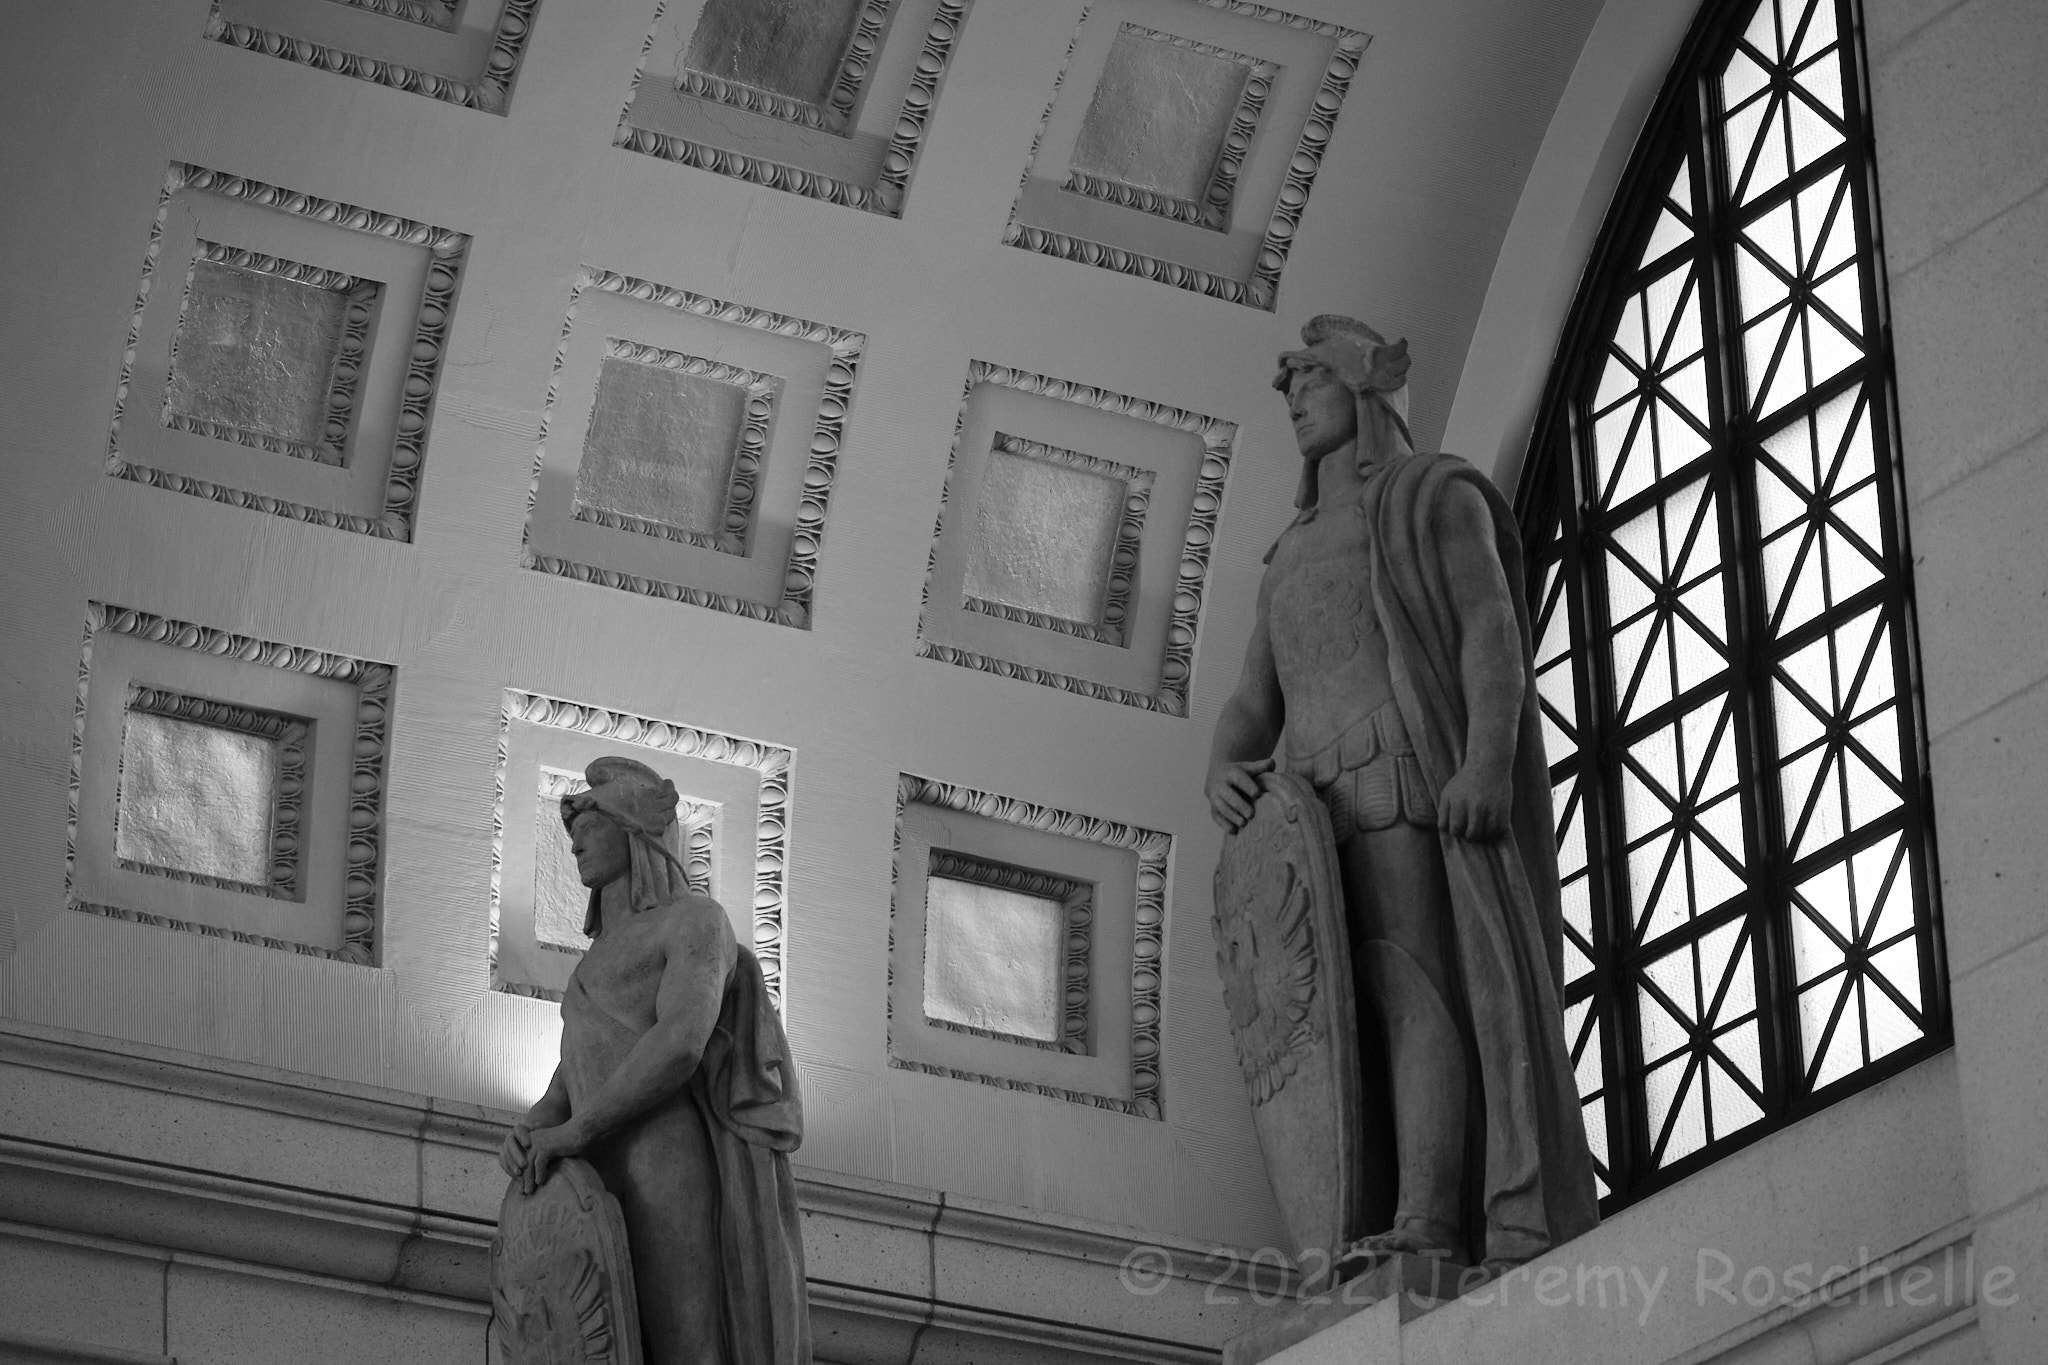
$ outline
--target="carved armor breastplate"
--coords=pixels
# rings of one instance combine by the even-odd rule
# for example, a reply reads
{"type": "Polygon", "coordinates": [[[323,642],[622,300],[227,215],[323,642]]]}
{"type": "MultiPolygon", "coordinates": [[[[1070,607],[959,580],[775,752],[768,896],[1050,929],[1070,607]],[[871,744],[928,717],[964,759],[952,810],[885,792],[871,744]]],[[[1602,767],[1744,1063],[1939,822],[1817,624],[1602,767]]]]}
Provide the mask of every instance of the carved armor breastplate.
{"type": "Polygon", "coordinates": [[[1309,754],[1321,749],[1393,697],[1386,640],[1373,605],[1367,528],[1361,515],[1340,513],[1323,516],[1287,532],[1274,558],[1276,580],[1269,607],[1270,638],[1285,704],[1289,751],[1309,754]]]}

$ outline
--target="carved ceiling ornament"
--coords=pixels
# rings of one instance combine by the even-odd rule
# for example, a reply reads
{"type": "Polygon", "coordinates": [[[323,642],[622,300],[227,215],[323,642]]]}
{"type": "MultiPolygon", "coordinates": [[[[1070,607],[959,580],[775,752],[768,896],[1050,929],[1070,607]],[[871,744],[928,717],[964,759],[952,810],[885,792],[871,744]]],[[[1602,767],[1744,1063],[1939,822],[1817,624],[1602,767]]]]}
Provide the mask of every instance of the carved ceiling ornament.
{"type": "MultiPolygon", "coordinates": [[[[1112,181],[1069,160],[1080,120],[1068,117],[1059,97],[1079,53],[1089,58],[1081,64],[1095,71],[1103,53],[1089,30],[1091,19],[1107,22],[1124,9],[1116,0],[1100,0],[1083,14],[1034,141],[1002,241],[1025,250],[1100,267],[1268,311],[1276,307],[1279,279],[1347,93],[1372,36],[1244,0],[1184,0],[1187,5],[1238,21],[1230,44],[1219,45],[1133,23],[1115,29],[1196,51],[1240,57],[1253,64],[1201,202],[1112,181]],[[1319,74],[1262,50],[1273,41],[1290,47],[1302,38],[1324,41],[1319,74]],[[1173,234],[1193,230],[1197,237],[1238,236],[1233,226],[1260,233],[1227,267],[1214,248],[1173,234]],[[1127,211],[1119,218],[1069,214],[1046,188],[1115,205],[1127,211]],[[1273,123],[1283,105],[1300,110],[1283,130],[1273,123]],[[1145,218],[1174,220],[1153,230],[1142,226],[1145,218]],[[1267,161],[1262,143],[1285,162],[1267,161]],[[1253,182],[1270,187],[1244,197],[1253,182]],[[1065,164],[1039,164],[1049,156],[1065,164]],[[1262,43],[1261,28],[1275,36],[1262,43]]],[[[1208,33],[1216,23],[1191,14],[1186,27],[1208,33]]]]}
{"type": "MultiPolygon", "coordinates": [[[[404,543],[412,539],[430,418],[439,383],[452,310],[471,239],[463,233],[193,165],[175,163],[169,168],[157,205],[118,382],[105,462],[110,476],[269,514],[404,543]],[[345,306],[327,396],[351,413],[368,404],[355,372],[376,369],[381,358],[399,360],[382,395],[397,410],[388,453],[373,460],[355,431],[346,432],[347,450],[323,440],[306,442],[233,427],[175,410],[173,375],[156,373],[156,349],[172,345],[171,290],[156,290],[176,199],[206,195],[209,215],[248,225],[250,208],[285,216],[322,233],[362,234],[426,253],[416,296],[401,301],[350,274],[185,235],[193,216],[180,210],[180,230],[169,234],[175,254],[192,247],[188,273],[201,267],[251,271],[266,278],[341,290],[345,306]],[[312,505],[261,487],[242,487],[177,468],[176,453],[153,442],[152,427],[211,438],[348,469],[354,509],[312,505]],[[384,341],[363,346],[372,301],[383,314],[375,329],[384,341]],[[139,410],[162,383],[164,392],[153,413],[139,410]]],[[[236,481],[265,485],[274,477],[258,467],[236,481]]]]}
{"type": "MultiPolygon", "coordinates": [[[[1238,429],[1233,422],[1097,387],[976,359],[970,363],[927,566],[919,625],[919,656],[1172,716],[1186,716],[1196,638],[1213,540],[1238,429]],[[956,505],[961,484],[977,488],[988,451],[1023,454],[1126,480],[1128,497],[1118,529],[1106,606],[1115,607],[1119,620],[1087,628],[1038,612],[965,598],[958,607],[934,597],[935,585],[956,575],[948,566],[965,559],[955,543],[966,539],[979,508],[956,505]],[[986,385],[1190,434],[1200,442],[1195,468],[1140,468],[993,430],[983,450],[976,390],[986,385]],[[1000,656],[983,647],[949,642],[947,618],[959,610],[1133,652],[1140,635],[1157,641],[1157,667],[1149,688],[1085,675],[1036,647],[1031,633],[1013,633],[1000,656]],[[1190,485],[1180,493],[1185,523],[1162,489],[1167,480],[1190,485]],[[976,428],[975,449],[967,449],[970,423],[976,428]],[[1142,561],[1152,559],[1150,588],[1142,561]]],[[[1152,661],[1124,656],[1105,668],[1131,680],[1152,661]]]]}
{"type": "MultiPolygon", "coordinates": [[[[860,333],[585,265],[578,268],[551,373],[529,486],[521,555],[523,566],[548,574],[807,630],[832,488],[866,338],[860,333]],[[746,328],[765,337],[813,344],[825,350],[813,367],[817,395],[806,444],[800,438],[806,415],[788,409],[743,430],[733,476],[754,529],[745,537],[710,537],[711,545],[650,532],[648,520],[608,514],[580,519],[569,509],[558,518],[667,540],[685,555],[702,548],[753,561],[765,553],[759,528],[771,522],[788,525],[787,558],[772,575],[772,591],[750,596],[607,566],[563,553],[543,487],[563,455],[551,452],[551,433],[563,417],[565,370],[573,373],[588,337],[578,330],[578,310],[611,299],[654,305],[677,316],[746,328]],[[796,439],[779,458],[799,456],[804,462],[800,475],[783,479],[775,471],[790,468],[771,452],[754,457],[748,438],[758,436],[780,449],[785,429],[796,439]]],[[[602,347],[605,356],[660,364],[673,355],[679,367],[701,362],[717,378],[745,378],[753,405],[770,402],[780,410],[796,376],[786,369],[782,379],[752,369],[704,360],[666,348],[608,335],[602,347]]]]}
{"type": "Polygon", "coordinates": [[[94,914],[360,965],[376,962],[385,820],[386,756],[396,671],[390,665],[255,638],[98,602],[89,602],[75,704],[67,819],[66,899],[71,908],[94,914]],[[97,812],[113,803],[87,789],[106,763],[88,750],[88,735],[109,736],[118,751],[119,728],[106,725],[107,713],[132,710],[273,737],[283,746],[279,782],[301,783],[309,765],[314,783],[281,794],[273,813],[273,884],[245,885],[186,871],[132,864],[123,869],[161,880],[291,906],[291,925],[303,924],[310,895],[302,870],[308,858],[333,869],[338,882],[319,897],[339,915],[332,947],[113,901],[100,868],[112,850],[93,847],[104,821],[97,812]],[[117,706],[94,696],[95,654],[109,637],[124,637],[190,652],[223,692],[235,687],[230,660],[345,685],[346,712],[307,720],[260,707],[193,696],[138,681],[122,686],[117,706]],[[315,730],[329,733],[330,758],[348,755],[344,763],[309,764],[299,748],[315,730]],[[304,809],[310,801],[337,818],[317,828],[304,809]]]}
{"type": "Polygon", "coordinates": [[[676,43],[673,23],[663,27],[670,0],[662,0],[642,49],[613,138],[613,146],[773,188],[890,217],[902,216],[907,189],[972,0],[894,0],[899,10],[886,24],[876,22],[871,8],[857,22],[838,78],[822,105],[686,69],[687,38],[676,43]],[[882,47],[899,42],[919,44],[904,84],[883,90],[866,83],[873,69],[884,64],[882,47]],[[671,53],[683,71],[673,82],[654,74],[671,53]],[[714,106],[724,117],[703,121],[696,116],[702,106],[714,106]],[[863,40],[875,45],[872,60],[861,51],[863,40]],[[885,95],[895,107],[892,118],[881,102],[885,95]]]}
{"type": "MultiPolygon", "coordinates": [[[[213,0],[203,36],[226,45],[496,115],[504,115],[540,0],[505,0],[480,66],[473,74],[457,75],[432,72],[416,65],[352,53],[315,36],[291,35],[228,17],[229,8],[246,19],[275,12],[276,18],[291,22],[284,4],[213,0]]],[[[423,30],[421,38],[440,38],[445,44],[456,25],[457,6],[454,0],[339,0],[340,4],[423,30]]],[[[418,41],[423,55],[413,61],[432,61],[418,41]]]]}
{"type": "MultiPolygon", "coordinates": [[[[1155,1120],[1163,1118],[1161,1050],[1163,938],[1172,835],[906,773],[899,775],[890,907],[889,1066],[1044,1096],[1155,1120]],[[923,917],[918,899],[926,877],[1006,865],[1003,885],[1068,896],[1067,984],[1081,988],[1100,1011],[1110,980],[1095,964],[1110,948],[1105,934],[1120,933],[1123,914],[1130,917],[1127,1048],[1104,1028],[1122,1018],[1089,1018],[1089,1006],[1069,994],[1062,1007],[1062,1042],[1048,1045],[921,1018],[912,994],[899,1001],[897,985],[915,979],[922,990],[923,917]],[[947,822],[948,838],[966,846],[942,849],[935,844],[905,866],[905,814],[944,821],[949,812],[1016,827],[1028,839],[1071,841],[1102,846],[1088,852],[1099,861],[1105,852],[1135,855],[1135,876],[1114,887],[1112,878],[1016,870],[1017,852],[993,847],[999,840],[977,833],[972,822],[947,822]],[[1026,1051],[1038,1057],[1066,1055],[1065,1067],[1127,1065],[1129,1099],[987,1069],[971,1069],[920,1058],[910,1034],[924,1026],[1012,1045],[1031,1042],[1026,1051]]],[[[923,849],[927,839],[918,835],[911,843],[923,849]]],[[[981,1057],[994,1059],[1002,1053],[982,1050],[981,1057]]]]}

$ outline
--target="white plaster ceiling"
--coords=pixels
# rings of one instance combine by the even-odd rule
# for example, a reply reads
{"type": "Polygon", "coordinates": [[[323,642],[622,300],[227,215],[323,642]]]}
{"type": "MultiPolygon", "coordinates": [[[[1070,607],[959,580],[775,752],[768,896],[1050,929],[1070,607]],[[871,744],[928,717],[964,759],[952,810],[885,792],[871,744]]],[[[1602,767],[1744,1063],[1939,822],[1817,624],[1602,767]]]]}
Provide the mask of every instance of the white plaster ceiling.
{"type": "Polygon", "coordinates": [[[9,497],[0,513],[7,744],[0,751],[1,1013],[346,1079],[510,1106],[532,1098],[552,1061],[552,1006],[487,989],[493,793],[504,691],[520,688],[785,746],[794,752],[788,878],[787,1020],[811,1090],[809,1162],[858,1173],[1255,1246],[1276,1233],[1214,973],[1207,917],[1217,840],[1199,795],[1209,730],[1235,679],[1264,551],[1287,521],[1297,465],[1271,365],[1310,314],[1346,311],[1413,345],[1412,422],[1425,447],[1441,436],[1508,224],[1600,0],[1296,0],[1286,8],[1370,35],[1269,312],[1003,245],[1001,237],[1084,0],[976,0],[955,48],[899,219],[760,187],[610,145],[655,4],[544,0],[502,117],[204,40],[208,0],[109,0],[96,6],[16,6],[0,62],[8,205],[0,231],[0,412],[9,497]],[[210,167],[469,233],[411,543],[380,541],[107,477],[108,423],[152,216],[171,161],[210,167]],[[89,599],[396,665],[380,967],[358,968],[64,912],[65,793],[82,624],[89,599]],[[806,630],[534,573],[519,563],[537,435],[577,268],[587,265],[854,331],[866,337],[806,630]],[[920,596],[970,360],[1068,379],[1237,424],[1237,443],[1209,564],[1188,716],[1165,715],[916,657],[920,596]],[[892,827],[901,772],[1171,834],[1160,1122],[888,1067],[884,1051],[892,827]]]}

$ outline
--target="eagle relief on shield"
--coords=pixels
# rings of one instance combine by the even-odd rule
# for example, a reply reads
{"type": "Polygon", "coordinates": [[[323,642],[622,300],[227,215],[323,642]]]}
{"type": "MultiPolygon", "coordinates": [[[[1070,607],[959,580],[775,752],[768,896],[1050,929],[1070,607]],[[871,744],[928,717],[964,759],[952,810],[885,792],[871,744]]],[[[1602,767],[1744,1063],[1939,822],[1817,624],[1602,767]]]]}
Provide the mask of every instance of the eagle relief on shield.
{"type": "Polygon", "coordinates": [[[638,1309],[625,1228],[617,1199],[605,1190],[595,1170],[578,1158],[564,1158],[531,1196],[522,1193],[519,1181],[513,1181],[501,1205],[499,1232],[492,1240],[492,1334],[497,1344],[496,1365],[641,1365],[638,1309]]]}
{"type": "Polygon", "coordinates": [[[1250,821],[1226,838],[1216,874],[1214,934],[1233,1037],[1271,1181],[1299,1263],[1316,1280],[1330,1268],[1334,1252],[1360,1234],[1363,1208],[1359,1042],[1341,888],[1329,816],[1307,782],[1285,772],[1267,772],[1250,821]]]}

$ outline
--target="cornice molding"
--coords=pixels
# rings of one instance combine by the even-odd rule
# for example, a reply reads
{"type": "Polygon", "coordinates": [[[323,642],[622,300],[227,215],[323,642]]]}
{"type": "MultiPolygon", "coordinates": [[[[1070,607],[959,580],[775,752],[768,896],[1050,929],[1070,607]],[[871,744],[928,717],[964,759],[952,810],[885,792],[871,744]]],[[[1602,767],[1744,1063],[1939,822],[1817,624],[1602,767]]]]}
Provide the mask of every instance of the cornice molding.
{"type": "MultiPolygon", "coordinates": [[[[850,1359],[858,1365],[898,1365],[921,1327],[958,1333],[1021,1362],[1066,1362],[1081,1357],[1180,1365],[1215,1362],[1222,1342],[1249,1327],[1247,1254],[1239,1249],[952,1195],[931,1189],[798,1166],[798,1192],[811,1237],[858,1247],[894,1247],[888,1267],[872,1252],[813,1257],[812,1312],[844,1341],[865,1343],[850,1359]],[[1134,1299],[1119,1276],[1134,1251],[1167,1252],[1171,1263],[1157,1287],[1134,1299]],[[1022,1310],[1037,1300],[1015,1297],[1020,1280],[1038,1282],[1070,1309],[1057,1318],[1022,1310]]],[[[254,1275],[322,1278],[332,1289],[487,1312],[490,1218],[426,1204],[391,1202],[18,1137],[0,1138],[0,1221],[0,1231],[213,1265],[254,1275]]],[[[50,1082],[7,1073],[48,1072],[73,1096],[78,1087],[130,1088],[220,1106],[215,1122],[224,1138],[270,1116],[331,1126],[344,1146],[351,1129],[373,1139],[403,1138],[445,1152],[416,1159],[423,1173],[456,1156],[471,1185],[491,1184],[496,1150],[515,1115],[511,1110],[437,1099],[11,1020],[0,1020],[0,1080],[26,1099],[50,1082]]],[[[308,1144],[291,1154],[310,1174],[328,1171],[334,1152],[308,1144]]],[[[1277,1287],[1263,1278],[1256,1287],[1269,1303],[1277,1287]]]]}

